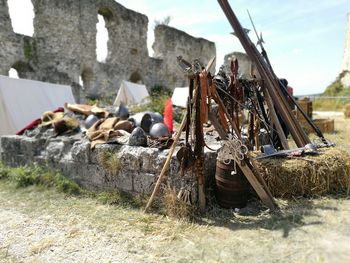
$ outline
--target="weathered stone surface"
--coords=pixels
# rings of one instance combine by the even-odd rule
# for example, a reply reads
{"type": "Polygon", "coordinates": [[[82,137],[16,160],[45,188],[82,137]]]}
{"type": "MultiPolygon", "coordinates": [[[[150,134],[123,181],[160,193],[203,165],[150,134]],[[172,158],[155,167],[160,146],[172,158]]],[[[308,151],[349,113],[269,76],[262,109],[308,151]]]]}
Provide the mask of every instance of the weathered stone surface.
{"type": "Polygon", "coordinates": [[[23,152],[21,147],[21,143],[22,137],[20,136],[14,135],[11,135],[7,136],[3,136],[1,139],[1,149],[3,149],[3,152],[6,148],[7,153],[13,153],[22,154],[23,152]]]}
{"type": "Polygon", "coordinates": [[[128,80],[134,82],[141,82],[150,87],[158,85],[173,88],[177,85],[187,85],[187,80],[177,67],[176,56],[181,55],[188,60],[199,58],[205,63],[215,55],[215,44],[204,39],[196,38],[176,29],[162,25],[156,28],[154,48],[157,58],[148,57],[147,38],[148,18],[144,15],[128,9],[112,0],[86,0],[82,1],[60,0],[32,0],[35,15],[34,22],[34,37],[20,35],[13,32],[9,15],[7,0],[0,0],[0,75],[8,75],[9,68],[14,67],[18,72],[20,77],[62,84],[71,85],[77,100],[79,95],[85,96],[96,97],[104,95],[114,97],[122,80],[128,80]],[[96,26],[98,13],[104,16],[109,38],[107,59],[103,63],[96,61],[96,26]],[[79,86],[79,77],[82,77],[84,87],[79,86]]]}
{"type": "Polygon", "coordinates": [[[154,187],[157,177],[157,175],[150,173],[145,173],[135,172],[133,176],[133,191],[140,193],[146,194],[151,193],[154,187]]]}
{"type": "Polygon", "coordinates": [[[77,163],[85,164],[89,163],[90,159],[90,147],[91,143],[87,140],[81,140],[83,141],[78,141],[74,143],[72,148],[71,151],[71,156],[73,161],[77,163]]]}
{"type": "MultiPolygon", "coordinates": [[[[105,144],[97,145],[92,151],[90,148],[90,142],[80,134],[68,136],[59,136],[54,138],[44,133],[40,136],[29,137],[25,136],[3,136],[0,142],[3,149],[1,160],[6,164],[12,166],[16,166],[36,163],[56,169],[86,188],[103,190],[108,189],[119,189],[133,193],[141,193],[150,194],[159,175],[166,161],[169,150],[161,150],[154,148],[139,147],[126,145],[110,144],[105,144]],[[105,167],[99,156],[106,153],[118,156],[119,164],[118,172],[114,173],[105,167]]],[[[174,154],[171,160],[169,169],[164,180],[164,184],[176,189],[178,191],[181,189],[188,190],[191,194],[191,199],[196,203],[197,197],[197,186],[196,177],[193,171],[188,171],[182,178],[179,174],[180,166],[174,154]]],[[[216,152],[205,150],[204,170],[207,181],[215,175],[216,152]]]]}

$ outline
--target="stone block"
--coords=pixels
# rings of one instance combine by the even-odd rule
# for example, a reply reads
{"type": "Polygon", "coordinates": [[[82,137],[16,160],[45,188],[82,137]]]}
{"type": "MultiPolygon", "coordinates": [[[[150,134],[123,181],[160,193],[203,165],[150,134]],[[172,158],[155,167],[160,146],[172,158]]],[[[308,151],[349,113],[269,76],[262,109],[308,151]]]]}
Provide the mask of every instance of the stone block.
{"type": "Polygon", "coordinates": [[[20,141],[21,151],[24,155],[28,157],[28,159],[34,160],[34,156],[39,155],[42,150],[43,150],[45,143],[46,140],[41,139],[37,139],[28,137],[22,136],[20,141]]]}
{"type": "Polygon", "coordinates": [[[139,193],[147,194],[151,194],[154,187],[156,181],[157,175],[150,173],[143,173],[135,172],[133,178],[133,191],[139,193]]]}
{"type": "Polygon", "coordinates": [[[15,167],[27,165],[34,163],[28,159],[25,155],[21,154],[17,154],[11,153],[3,152],[1,156],[2,159],[1,159],[4,164],[8,166],[15,167]]]}
{"type": "Polygon", "coordinates": [[[47,144],[45,149],[43,150],[42,155],[49,160],[58,161],[60,160],[64,149],[64,147],[65,145],[63,141],[55,140],[50,140],[47,144]]]}
{"type": "Polygon", "coordinates": [[[117,144],[99,144],[101,145],[96,145],[96,147],[94,149],[90,150],[90,163],[93,164],[99,164],[99,156],[102,152],[107,151],[109,151],[119,153],[122,146],[117,144]]]}
{"type": "Polygon", "coordinates": [[[74,143],[72,148],[71,149],[71,159],[75,162],[82,164],[88,164],[90,161],[90,147],[91,143],[87,140],[81,140],[83,141],[78,141],[74,143]]]}
{"type": "Polygon", "coordinates": [[[13,135],[8,135],[6,136],[1,136],[1,147],[2,151],[7,153],[9,154],[11,153],[16,154],[20,154],[22,153],[21,142],[21,136],[13,135]]]}

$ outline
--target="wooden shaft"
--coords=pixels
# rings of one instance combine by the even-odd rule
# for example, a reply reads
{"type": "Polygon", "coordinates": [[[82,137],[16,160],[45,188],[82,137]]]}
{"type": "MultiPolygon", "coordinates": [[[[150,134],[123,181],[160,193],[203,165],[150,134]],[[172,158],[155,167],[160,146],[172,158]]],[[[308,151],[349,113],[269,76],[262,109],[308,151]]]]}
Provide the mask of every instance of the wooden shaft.
{"type": "Polygon", "coordinates": [[[157,181],[150,198],[144,210],[145,214],[151,205],[158,191],[161,184],[162,180],[168,169],[170,165],[171,159],[177,144],[180,138],[182,132],[185,127],[187,120],[187,113],[188,115],[187,111],[183,118],[179,129],[177,134],[176,135],[173,143],[169,153],[166,161],[159,176],[157,181]]]}
{"type": "Polygon", "coordinates": [[[298,146],[299,147],[305,146],[310,140],[302,128],[300,124],[293,115],[291,111],[285,98],[280,90],[277,80],[276,76],[270,71],[269,67],[263,59],[255,46],[244,31],[237,18],[231,8],[227,0],[218,0],[219,3],[241,43],[246,52],[256,65],[259,72],[262,78],[266,81],[267,87],[273,101],[275,101],[275,105],[278,111],[281,115],[284,121],[291,133],[293,138],[298,146]]]}
{"type": "Polygon", "coordinates": [[[284,149],[289,149],[289,147],[288,142],[284,133],[281,125],[278,119],[277,115],[275,111],[274,105],[269,94],[267,90],[263,87],[263,93],[269,109],[270,110],[270,114],[272,119],[272,123],[275,125],[276,129],[276,130],[281,141],[281,143],[284,149]]]}

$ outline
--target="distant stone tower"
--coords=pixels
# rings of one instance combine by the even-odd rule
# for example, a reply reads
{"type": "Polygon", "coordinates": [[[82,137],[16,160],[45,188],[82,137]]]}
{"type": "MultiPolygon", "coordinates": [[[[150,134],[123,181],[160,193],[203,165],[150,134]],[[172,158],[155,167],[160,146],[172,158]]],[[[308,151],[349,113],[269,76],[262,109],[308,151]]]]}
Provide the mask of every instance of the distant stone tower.
{"type": "Polygon", "coordinates": [[[350,88],[350,11],[347,16],[347,28],[345,38],[345,47],[344,52],[340,78],[343,85],[350,88]]]}

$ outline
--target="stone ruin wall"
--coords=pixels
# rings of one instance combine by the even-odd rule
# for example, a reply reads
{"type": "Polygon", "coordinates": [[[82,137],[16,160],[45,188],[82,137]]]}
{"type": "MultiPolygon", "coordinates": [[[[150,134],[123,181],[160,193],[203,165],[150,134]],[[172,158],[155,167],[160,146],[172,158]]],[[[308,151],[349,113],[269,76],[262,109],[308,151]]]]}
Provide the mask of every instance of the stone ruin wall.
{"type": "Polygon", "coordinates": [[[345,87],[350,87],[350,11],[347,16],[347,27],[345,39],[345,47],[344,52],[342,65],[341,72],[341,81],[345,87]]]}
{"type": "MultiPolygon", "coordinates": [[[[91,143],[80,133],[64,136],[55,137],[53,129],[45,130],[36,130],[29,132],[30,136],[20,136],[14,135],[2,136],[0,139],[1,146],[4,151],[0,153],[1,160],[5,165],[16,167],[23,165],[31,165],[36,162],[42,166],[59,171],[64,175],[70,178],[85,188],[99,190],[111,190],[118,189],[133,194],[151,194],[157,179],[170,151],[169,149],[161,150],[154,148],[112,144],[105,144],[97,145],[95,149],[91,150],[90,147],[91,143]],[[103,165],[100,155],[106,152],[116,154],[120,164],[117,171],[112,172],[103,165]]],[[[197,204],[197,180],[192,170],[186,172],[184,176],[180,175],[180,165],[175,154],[171,160],[169,169],[164,183],[177,191],[181,189],[189,191],[190,193],[192,204],[197,204]]],[[[215,168],[217,153],[206,149],[205,150],[204,173],[208,197],[212,192],[212,188],[215,172],[215,168]]],[[[180,149],[177,146],[175,153],[180,149]]]]}
{"type": "Polygon", "coordinates": [[[201,38],[195,38],[179,30],[161,24],[155,28],[155,41],[153,45],[155,57],[149,57],[147,46],[147,32],[148,20],[147,16],[128,9],[112,0],[86,0],[82,1],[64,0],[32,0],[35,15],[34,22],[34,33],[33,37],[26,36],[14,33],[12,27],[8,9],[7,0],[0,0],[0,75],[8,75],[9,70],[13,67],[18,71],[19,77],[61,84],[71,85],[76,98],[88,96],[95,97],[106,95],[115,96],[122,80],[128,80],[134,82],[140,81],[148,87],[157,86],[167,87],[172,89],[176,86],[187,86],[187,81],[177,65],[176,56],[180,55],[190,61],[199,57],[205,64],[216,54],[215,43],[201,38]],[[98,62],[96,58],[96,26],[98,13],[104,16],[109,36],[108,44],[108,55],[105,63],[98,62]],[[82,88],[79,84],[80,75],[84,84],[82,88]]]}

